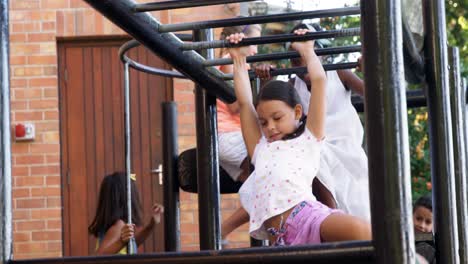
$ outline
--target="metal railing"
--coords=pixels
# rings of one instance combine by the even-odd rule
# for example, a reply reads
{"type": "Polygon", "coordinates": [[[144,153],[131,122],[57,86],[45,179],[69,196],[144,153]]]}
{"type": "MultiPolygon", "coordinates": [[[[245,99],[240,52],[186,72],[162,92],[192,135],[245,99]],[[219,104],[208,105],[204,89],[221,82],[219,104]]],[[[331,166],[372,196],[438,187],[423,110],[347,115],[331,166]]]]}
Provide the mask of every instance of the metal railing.
{"type": "MultiPolygon", "coordinates": [[[[406,93],[403,74],[403,36],[400,1],[387,0],[361,1],[361,7],[304,12],[300,15],[308,18],[337,15],[354,15],[362,12],[361,29],[355,28],[308,33],[302,36],[287,34],[244,39],[240,44],[231,44],[224,40],[204,39],[210,31],[205,29],[224,26],[292,20],[294,15],[289,14],[227,19],[168,25],[163,25],[147,13],[142,12],[250,1],[191,0],[187,1],[178,0],[143,4],[138,4],[130,0],[85,0],[94,8],[137,40],[122,47],[120,56],[127,66],[146,72],[171,77],[188,77],[196,83],[197,144],[207,146],[198,153],[199,190],[200,226],[200,248],[214,250],[189,253],[171,253],[118,257],[90,257],[11,261],[11,197],[11,191],[7,186],[11,178],[9,139],[8,106],[8,1],[2,0],[1,53],[2,57],[1,88],[2,125],[1,129],[2,179],[0,193],[4,199],[2,203],[2,260],[17,263],[124,263],[130,260],[134,263],[165,263],[169,262],[188,263],[236,263],[259,262],[264,263],[303,262],[328,263],[332,261],[343,263],[396,263],[409,264],[415,261],[414,238],[411,211],[408,134],[406,115],[406,107],[428,105],[431,128],[430,136],[434,195],[435,236],[438,263],[463,263],[467,261],[466,156],[466,149],[459,148],[465,138],[465,119],[460,111],[466,99],[460,90],[457,79],[458,61],[455,54],[452,61],[452,99],[449,94],[444,5],[443,0],[425,1],[425,22],[426,34],[425,67],[415,51],[405,44],[418,69],[426,69],[425,96],[419,91],[406,93]],[[230,64],[231,60],[214,60],[210,54],[213,48],[242,46],[335,37],[362,35],[366,92],[363,104],[365,110],[369,168],[373,238],[372,245],[368,242],[350,243],[329,243],[315,246],[227,250],[219,251],[219,202],[215,99],[219,98],[228,103],[235,101],[232,85],[224,80],[230,78],[212,66],[230,64]],[[132,60],[124,54],[139,42],[178,70],[164,71],[146,66],[132,60]],[[185,43],[170,31],[195,30],[194,35],[199,42],[185,43]],[[203,49],[204,57],[194,51],[203,49]],[[453,139],[458,143],[455,149],[453,139]],[[458,158],[454,164],[454,154],[458,158]]],[[[165,164],[173,169],[165,179],[177,173],[173,166],[177,147],[167,130],[164,136],[173,143],[165,145],[165,164]]],[[[248,62],[297,58],[295,51],[276,54],[250,56],[248,62]]],[[[331,54],[359,51],[359,46],[320,49],[316,53],[331,54]]],[[[177,233],[170,233],[172,242],[166,250],[179,250],[180,243],[177,233]]],[[[300,73],[304,68],[272,70],[272,75],[300,73]]],[[[328,70],[355,67],[356,62],[323,66],[328,70]]],[[[174,108],[167,108],[165,113],[167,124],[174,124],[174,108]]],[[[178,196],[174,194],[166,197],[172,207],[177,207],[178,196]]],[[[177,212],[172,211],[165,220],[177,222],[177,212]]],[[[176,191],[173,182],[165,191],[176,191]]]]}

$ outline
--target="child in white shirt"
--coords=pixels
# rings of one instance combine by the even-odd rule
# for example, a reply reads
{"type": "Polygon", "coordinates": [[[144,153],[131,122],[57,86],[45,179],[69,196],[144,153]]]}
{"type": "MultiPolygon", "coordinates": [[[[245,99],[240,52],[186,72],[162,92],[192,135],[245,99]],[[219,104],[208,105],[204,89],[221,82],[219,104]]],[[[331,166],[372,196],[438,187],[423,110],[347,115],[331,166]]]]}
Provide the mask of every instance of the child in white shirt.
{"type": "MultiPolygon", "coordinates": [[[[242,131],[248,152],[256,169],[244,183],[239,192],[242,204],[250,218],[250,235],[258,239],[268,239],[275,245],[292,245],[349,240],[371,240],[370,224],[359,218],[345,214],[339,210],[331,209],[318,202],[311,191],[311,184],[319,169],[321,142],[324,137],[326,76],[313,48],[313,41],[292,43],[292,47],[300,53],[307,66],[313,88],[307,120],[303,117],[303,111],[297,92],[289,83],[280,81],[271,81],[264,86],[259,95],[257,106],[253,105],[246,60],[248,53],[248,47],[232,48],[229,51],[234,63],[234,85],[240,109],[242,131]]],[[[227,39],[232,43],[237,43],[242,40],[244,34],[232,34],[227,39]]],[[[308,30],[298,29],[295,34],[306,34],[308,30]]]]}

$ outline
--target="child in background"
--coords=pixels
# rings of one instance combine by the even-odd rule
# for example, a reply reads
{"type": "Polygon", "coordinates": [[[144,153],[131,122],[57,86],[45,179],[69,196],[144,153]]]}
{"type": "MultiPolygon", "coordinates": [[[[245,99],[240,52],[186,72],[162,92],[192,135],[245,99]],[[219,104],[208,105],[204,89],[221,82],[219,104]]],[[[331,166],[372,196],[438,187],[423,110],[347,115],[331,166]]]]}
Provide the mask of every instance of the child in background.
{"type": "MultiPolygon", "coordinates": [[[[318,202],[312,192],[311,185],[319,169],[321,144],[324,137],[326,75],[313,49],[313,41],[292,43],[292,47],[300,53],[307,66],[312,86],[312,93],[308,115],[306,120],[296,91],[289,83],[280,81],[271,81],[261,89],[256,107],[253,103],[246,59],[248,48],[230,48],[229,52],[234,61],[234,86],[240,109],[241,127],[248,153],[256,169],[244,183],[239,192],[243,208],[247,211],[250,219],[249,231],[251,236],[257,239],[269,239],[272,245],[294,245],[347,240],[371,240],[370,225],[365,221],[337,210],[331,209],[318,202]]],[[[234,34],[226,38],[232,43],[237,43],[243,40],[244,34],[234,34]]],[[[306,34],[307,30],[299,29],[294,34],[306,34]]]]}
{"type": "Polygon", "coordinates": [[[158,204],[154,204],[152,210],[152,217],[144,227],[143,225],[141,204],[137,187],[135,183],[135,176],[132,174],[131,186],[132,198],[131,202],[132,212],[132,224],[125,224],[128,218],[126,182],[126,174],[122,172],[117,172],[106,176],[103,180],[101,184],[96,212],[94,219],[88,229],[90,234],[94,235],[97,239],[96,254],[127,254],[126,247],[130,239],[134,237],[139,246],[148,236],[153,229],[155,224],[159,224],[164,210],[162,206],[158,204]]]}
{"type": "Polygon", "coordinates": [[[413,209],[413,220],[415,232],[430,233],[433,229],[433,224],[432,203],[432,199],[430,195],[425,195],[416,200],[413,209]]]}
{"type": "MultiPolygon", "coordinates": [[[[417,199],[413,207],[413,221],[415,234],[422,233],[431,233],[432,235],[433,227],[432,200],[431,194],[428,194],[417,199]]],[[[424,257],[428,263],[435,263],[436,260],[435,255],[435,245],[433,241],[416,241],[416,252],[418,253],[418,257],[424,257]]]]}
{"type": "MultiPolygon", "coordinates": [[[[218,99],[217,104],[218,133],[219,161],[220,165],[230,176],[234,181],[243,182],[247,179],[250,171],[250,164],[246,149],[242,135],[238,103],[226,104],[218,99]]],[[[248,217],[244,210],[236,210],[233,214],[223,221],[221,234],[223,239],[223,244],[227,244],[226,236],[236,228],[244,223],[248,222],[248,217]]],[[[251,25],[227,27],[223,28],[220,38],[223,40],[232,34],[238,33],[242,33],[247,37],[259,37],[261,33],[261,26],[256,23],[251,25]]],[[[223,65],[218,69],[225,73],[233,73],[233,65],[223,65]]],[[[248,47],[248,56],[257,54],[257,46],[253,45],[248,47]]],[[[229,58],[230,56],[226,49],[221,49],[220,53],[220,57],[225,58],[229,58]]],[[[248,69],[251,66],[247,65],[248,69]]]]}
{"type": "MultiPolygon", "coordinates": [[[[249,174],[249,164],[246,150],[242,136],[240,125],[239,107],[237,102],[230,104],[226,104],[218,99],[217,104],[218,132],[219,159],[220,165],[231,177],[235,181],[244,182],[249,174]]],[[[257,24],[252,25],[227,27],[224,27],[221,33],[221,39],[226,39],[227,36],[237,33],[242,33],[247,37],[259,37],[261,32],[261,27],[257,24]]],[[[218,69],[225,73],[233,73],[233,65],[223,65],[218,69]]],[[[249,46],[248,56],[257,54],[257,46],[251,45],[253,46],[249,46]]],[[[220,53],[222,58],[229,58],[229,53],[223,48],[220,53]]]]}

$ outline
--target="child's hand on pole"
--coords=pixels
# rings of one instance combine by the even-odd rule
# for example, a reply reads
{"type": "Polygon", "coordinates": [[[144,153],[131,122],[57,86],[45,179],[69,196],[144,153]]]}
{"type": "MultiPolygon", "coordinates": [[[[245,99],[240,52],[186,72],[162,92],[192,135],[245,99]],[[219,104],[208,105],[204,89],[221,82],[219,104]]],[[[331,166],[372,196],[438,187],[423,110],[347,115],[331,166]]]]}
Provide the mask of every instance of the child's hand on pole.
{"type": "Polygon", "coordinates": [[[267,80],[271,79],[270,71],[276,67],[274,65],[266,64],[263,63],[258,65],[255,68],[255,72],[256,76],[263,80],[267,80]]]}
{"type": "MultiPolygon", "coordinates": [[[[295,50],[299,52],[301,55],[302,56],[309,53],[309,52],[313,52],[315,55],[314,46],[314,40],[307,40],[309,41],[293,42],[291,43],[291,47],[295,50]]],[[[298,29],[294,31],[294,34],[299,35],[304,35],[311,31],[307,29],[298,29]]]]}
{"type": "MultiPolygon", "coordinates": [[[[241,47],[234,47],[228,48],[228,51],[232,59],[239,58],[244,58],[248,56],[250,51],[248,46],[243,46],[241,47]]],[[[226,38],[229,42],[233,44],[237,44],[242,41],[245,36],[244,33],[237,33],[227,36],[226,38]]]]}
{"type": "Polygon", "coordinates": [[[122,227],[121,232],[121,236],[120,238],[123,243],[126,244],[128,243],[130,239],[134,237],[135,233],[135,225],[133,224],[126,224],[122,227]]]}

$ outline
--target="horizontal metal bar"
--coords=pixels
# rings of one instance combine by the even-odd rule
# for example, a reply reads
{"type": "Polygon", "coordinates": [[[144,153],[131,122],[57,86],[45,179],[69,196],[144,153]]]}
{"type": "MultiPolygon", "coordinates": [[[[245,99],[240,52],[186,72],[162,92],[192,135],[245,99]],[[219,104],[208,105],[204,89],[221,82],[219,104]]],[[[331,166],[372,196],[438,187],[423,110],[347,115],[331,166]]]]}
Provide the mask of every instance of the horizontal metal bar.
{"type": "Polygon", "coordinates": [[[113,255],[114,256],[74,257],[68,257],[49,259],[12,260],[9,264],[80,264],[91,263],[102,264],[106,263],[119,264],[127,263],[138,264],[176,264],[215,264],[219,263],[232,264],[258,263],[267,264],[278,264],[286,262],[290,264],[301,263],[312,263],[316,264],[333,263],[338,263],[349,264],[360,263],[365,264],[370,263],[374,263],[375,259],[374,250],[369,241],[356,241],[354,242],[326,243],[316,245],[281,247],[262,247],[238,249],[231,249],[218,251],[212,250],[208,250],[196,252],[181,252],[183,253],[172,252],[152,254],[141,254],[129,256],[125,255],[121,256],[113,255]]]}
{"type": "Polygon", "coordinates": [[[185,41],[191,41],[193,40],[193,36],[192,34],[188,34],[178,33],[174,35],[180,39],[180,40],[185,41]]]}
{"type": "MultiPolygon", "coordinates": [[[[414,108],[423,107],[427,106],[427,103],[425,95],[423,90],[408,90],[406,92],[407,108],[414,108]]],[[[357,95],[353,95],[351,99],[353,105],[358,112],[364,112],[364,106],[363,99],[361,96],[357,95]]]]}
{"type": "Polygon", "coordinates": [[[135,47],[141,45],[137,40],[133,39],[123,44],[119,50],[119,56],[122,62],[127,63],[131,67],[139,71],[160,76],[174,78],[178,78],[187,79],[187,77],[181,73],[177,71],[161,69],[148,66],[137,62],[133,60],[126,56],[126,52],[135,47]]]}
{"type": "MultiPolygon", "coordinates": [[[[265,61],[279,60],[286,59],[299,58],[300,56],[297,51],[293,51],[289,52],[282,52],[267,54],[263,54],[251,56],[247,57],[247,62],[250,63],[265,61]]],[[[318,56],[331,55],[344,53],[361,52],[361,45],[352,45],[354,46],[338,47],[324,48],[316,49],[315,52],[318,56]]],[[[202,63],[205,67],[209,66],[226,65],[233,63],[231,58],[221,58],[219,59],[207,60],[202,63]]]]}
{"type": "Polygon", "coordinates": [[[245,38],[240,42],[236,44],[230,42],[226,40],[205,41],[188,43],[183,43],[180,48],[183,50],[198,50],[202,49],[223,48],[236,47],[254,45],[267,44],[285,42],[303,41],[327,38],[343,37],[354,36],[360,36],[360,28],[350,28],[346,29],[324,31],[314,32],[310,32],[304,35],[288,34],[275,35],[271,36],[266,36],[250,38],[245,38]]]}
{"type": "Polygon", "coordinates": [[[256,0],[171,0],[173,1],[168,1],[151,3],[137,4],[134,9],[135,12],[159,11],[163,10],[174,9],[186,8],[203,6],[214,5],[233,3],[246,2],[251,2],[256,0]]]}
{"type": "Polygon", "coordinates": [[[145,65],[139,63],[132,60],[127,57],[125,58],[129,59],[127,61],[130,67],[142,72],[144,72],[150,74],[157,75],[165,77],[174,78],[184,79],[188,79],[188,77],[177,71],[155,68],[145,65]]]}
{"type": "MultiPolygon", "coordinates": [[[[284,75],[296,73],[300,74],[307,73],[307,68],[305,67],[292,67],[294,68],[284,69],[273,69],[270,74],[273,76],[284,75]]],[[[329,64],[323,65],[324,70],[326,71],[330,71],[344,69],[350,69],[355,68],[360,64],[357,62],[347,62],[349,63],[345,63],[329,64]]]]}
{"type": "Polygon", "coordinates": [[[170,33],[161,34],[156,31],[160,24],[154,17],[147,13],[132,13],[136,2],[128,0],[84,0],[91,6],[130,35],[136,39],[155,54],[208,91],[211,95],[215,96],[225,102],[231,103],[236,100],[232,86],[232,84],[226,82],[221,79],[221,72],[214,67],[208,68],[203,67],[202,63],[205,59],[194,51],[184,52],[179,48],[183,43],[174,34],[170,33]]]}
{"type": "MultiPolygon", "coordinates": [[[[270,72],[270,76],[288,75],[293,74],[302,74],[307,72],[307,68],[305,67],[291,67],[293,68],[277,69],[271,69],[270,72]]],[[[323,67],[325,71],[330,71],[344,69],[350,69],[355,68],[358,66],[358,62],[351,62],[347,63],[327,64],[326,63],[323,67]]],[[[256,76],[255,71],[251,70],[248,71],[250,79],[252,79],[256,78],[256,76]]],[[[224,74],[223,79],[226,80],[232,80],[233,78],[233,74],[224,74]]]]}
{"type": "Polygon", "coordinates": [[[344,8],[340,8],[300,12],[266,15],[258,16],[242,17],[226,19],[215,20],[195,22],[191,22],[174,24],[163,24],[158,29],[160,33],[169,32],[191,30],[213,28],[237,26],[242,25],[261,24],[265,23],[289,21],[293,20],[298,21],[298,20],[336,16],[360,15],[360,7],[346,7],[344,8]]]}

